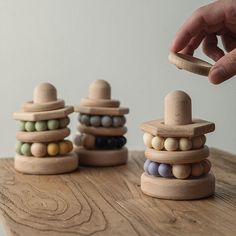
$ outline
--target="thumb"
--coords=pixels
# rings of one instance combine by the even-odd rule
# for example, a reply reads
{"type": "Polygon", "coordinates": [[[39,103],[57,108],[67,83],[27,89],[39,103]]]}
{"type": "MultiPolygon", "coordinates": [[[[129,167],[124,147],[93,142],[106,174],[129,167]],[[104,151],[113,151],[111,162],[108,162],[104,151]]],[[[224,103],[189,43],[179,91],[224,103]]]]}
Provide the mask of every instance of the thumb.
{"type": "Polygon", "coordinates": [[[235,75],[236,73],[236,48],[229,53],[222,57],[214,64],[209,73],[209,80],[214,84],[219,84],[229,79],[235,75]]]}

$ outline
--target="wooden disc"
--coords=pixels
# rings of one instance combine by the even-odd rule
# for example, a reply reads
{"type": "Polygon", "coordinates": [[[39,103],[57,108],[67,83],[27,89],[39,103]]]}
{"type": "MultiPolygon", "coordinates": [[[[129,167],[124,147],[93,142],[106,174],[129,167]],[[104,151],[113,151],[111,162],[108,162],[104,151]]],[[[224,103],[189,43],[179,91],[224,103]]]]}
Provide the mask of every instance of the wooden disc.
{"type": "Polygon", "coordinates": [[[53,157],[46,157],[42,158],[32,157],[22,156],[17,154],[15,157],[14,166],[17,171],[27,174],[43,175],[60,174],[70,172],[76,170],[78,167],[78,158],[74,153],[70,153],[65,156],[53,157]]]}
{"type": "Polygon", "coordinates": [[[116,150],[87,150],[81,147],[80,148],[76,147],[75,146],[74,151],[78,154],[80,161],[80,165],[90,166],[99,167],[104,167],[121,165],[126,163],[128,158],[128,151],[126,147],[116,150]]]}
{"type": "Polygon", "coordinates": [[[112,127],[108,128],[102,127],[98,127],[86,126],[79,124],[78,123],[77,129],[78,127],[78,131],[80,131],[82,133],[90,134],[96,136],[122,136],[127,132],[127,128],[125,127],[114,128],[112,127]]]}
{"type": "Polygon", "coordinates": [[[35,112],[48,111],[53,110],[60,109],[64,108],[65,104],[64,100],[60,99],[58,99],[58,100],[50,102],[44,103],[33,103],[32,101],[28,102],[27,102],[21,107],[22,111],[27,112],[35,112]]]}
{"type": "Polygon", "coordinates": [[[142,192],[150,196],[158,198],[174,200],[190,200],[203,198],[211,196],[214,192],[215,188],[215,178],[212,174],[208,174],[203,176],[199,178],[191,179],[186,179],[182,180],[178,179],[171,179],[159,177],[152,176],[147,174],[148,173],[143,173],[141,177],[141,188],[142,192]]]}
{"type": "Polygon", "coordinates": [[[146,158],[158,163],[173,164],[183,164],[194,163],[199,162],[205,159],[209,156],[209,148],[206,146],[202,147],[204,148],[194,150],[184,151],[160,151],[153,149],[148,148],[145,150],[145,154],[146,158]]]}
{"type": "Polygon", "coordinates": [[[33,143],[44,143],[62,140],[66,137],[70,135],[70,129],[68,128],[65,128],[61,129],[45,131],[26,132],[22,131],[17,132],[16,137],[16,139],[22,142],[33,143]]]}
{"type": "Polygon", "coordinates": [[[80,106],[97,107],[111,107],[115,108],[119,107],[120,103],[118,100],[108,99],[95,99],[97,100],[88,98],[82,98],[80,102],[80,106]]]}
{"type": "Polygon", "coordinates": [[[26,112],[22,111],[16,112],[13,114],[13,118],[16,120],[29,121],[39,121],[46,120],[63,118],[74,112],[74,108],[71,106],[65,106],[64,108],[60,109],[47,111],[33,112],[26,112]]]}
{"type": "Polygon", "coordinates": [[[208,76],[210,70],[212,66],[212,64],[198,58],[183,54],[170,52],[168,58],[169,62],[170,62],[175,65],[180,69],[183,69],[190,72],[200,75],[204,76],[208,76]]]}
{"type": "Polygon", "coordinates": [[[117,116],[121,116],[129,113],[129,109],[128,108],[120,107],[116,108],[110,107],[94,107],[78,106],[74,106],[75,112],[79,112],[84,114],[97,115],[104,115],[117,116]]]}

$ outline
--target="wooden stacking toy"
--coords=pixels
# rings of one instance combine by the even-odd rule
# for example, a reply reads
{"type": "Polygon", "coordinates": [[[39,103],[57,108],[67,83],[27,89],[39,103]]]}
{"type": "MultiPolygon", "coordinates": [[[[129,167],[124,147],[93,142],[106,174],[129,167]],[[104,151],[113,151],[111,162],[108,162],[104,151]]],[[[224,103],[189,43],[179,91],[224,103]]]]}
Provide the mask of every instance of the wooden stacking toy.
{"type": "Polygon", "coordinates": [[[87,98],[82,98],[79,105],[75,107],[75,111],[79,113],[79,119],[78,129],[79,133],[74,137],[75,152],[79,155],[81,165],[96,166],[112,166],[124,164],[127,162],[128,154],[127,148],[123,146],[126,144],[126,139],[124,136],[128,129],[124,126],[126,122],[125,114],[128,114],[129,110],[128,108],[120,107],[120,102],[117,100],[111,99],[111,88],[108,82],[101,80],[96,80],[89,85],[89,94],[87,98]]]}
{"type": "Polygon", "coordinates": [[[65,106],[65,102],[61,99],[57,99],[57,92],[55,87],[48,83],[42,83],[34,89],[33,101],[27,102],[21,107],[21,110],[13,115],[14,119],[19,120],[19,130],[17,133],[16,137],[18,141],[16,147],[16,152],[14,166],[17,171],[28,174],[59,174],[74,171],[78,166],[78,157],[72,152],[73,146],[72,142],[68,140],[63,139],[70,135],[70,131],[67,127],[70,121],[68,115],[74,111],[73,106],[65,106]]]}
{"type": "Polygon", "coordinates": [[[143,138],[146,148],[145,152],[146,160],[144,164],[144,172],[141,177],[141,190],[146,194],[154,197],[166,199],[183,200],[198,199],[210,196],[214,193],[215,181],[213,174],[209,173],[212,164],[206,159],[209,155],[209,148],[205,145],[206,139],[205,134],[214,131],[215,127],[214,123],[198,119],[192,119],[191,99],[184,91],[174,91],[165,96],[164,113],[164,120],[160,119],[143,123],[140,128],[145,132],[143,138]]]}

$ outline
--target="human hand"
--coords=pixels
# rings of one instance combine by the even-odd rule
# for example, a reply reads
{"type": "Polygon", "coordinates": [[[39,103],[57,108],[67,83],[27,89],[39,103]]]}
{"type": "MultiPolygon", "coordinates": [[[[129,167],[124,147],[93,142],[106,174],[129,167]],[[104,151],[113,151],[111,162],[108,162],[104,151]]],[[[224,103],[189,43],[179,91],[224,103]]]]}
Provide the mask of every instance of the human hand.
{"type": "Polygon", "coordinates": [[[216,62],[211,69],[209,75],[209,79],[213,84],[218,84],[232,77],[236,74],[236,0],[219,0],[215,2],[197,9],[183,25],[178,31],[171,47],[171,51],[190,55],[192,56],[194,52],[199,46],[202,43],[203,50],[205,54],[216,62]],[[220,36],[226,53],[222,49],[217,46],[218,42],[217,36],[220,36]]]}

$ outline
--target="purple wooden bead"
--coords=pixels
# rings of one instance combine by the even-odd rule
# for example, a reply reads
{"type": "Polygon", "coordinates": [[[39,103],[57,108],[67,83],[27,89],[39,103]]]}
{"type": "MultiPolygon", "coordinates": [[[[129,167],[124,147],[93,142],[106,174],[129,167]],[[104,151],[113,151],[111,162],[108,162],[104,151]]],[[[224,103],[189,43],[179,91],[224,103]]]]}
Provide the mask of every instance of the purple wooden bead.
{"type": "Polygon", "coordinates": [[[143,165],[144,171],[148,173],[148,167],[151,162],[151,160],[147,159],[146,160],[144,163],[144,167],[143,165]]]}
{"type": "Polygon", "coordinates": [[[158,170],[159,174],[163,177],[167,178],[172,176],[172,169],[170,165],[166,164],[160,164],[158,170]]]}
{"type": "Polygon", "coordinates": [[[159,164],[155,162],[151,162],[148,167],[148,173],[151,175],[155,176],[159,176],[159,174],[158,170],[159,164]]]}

